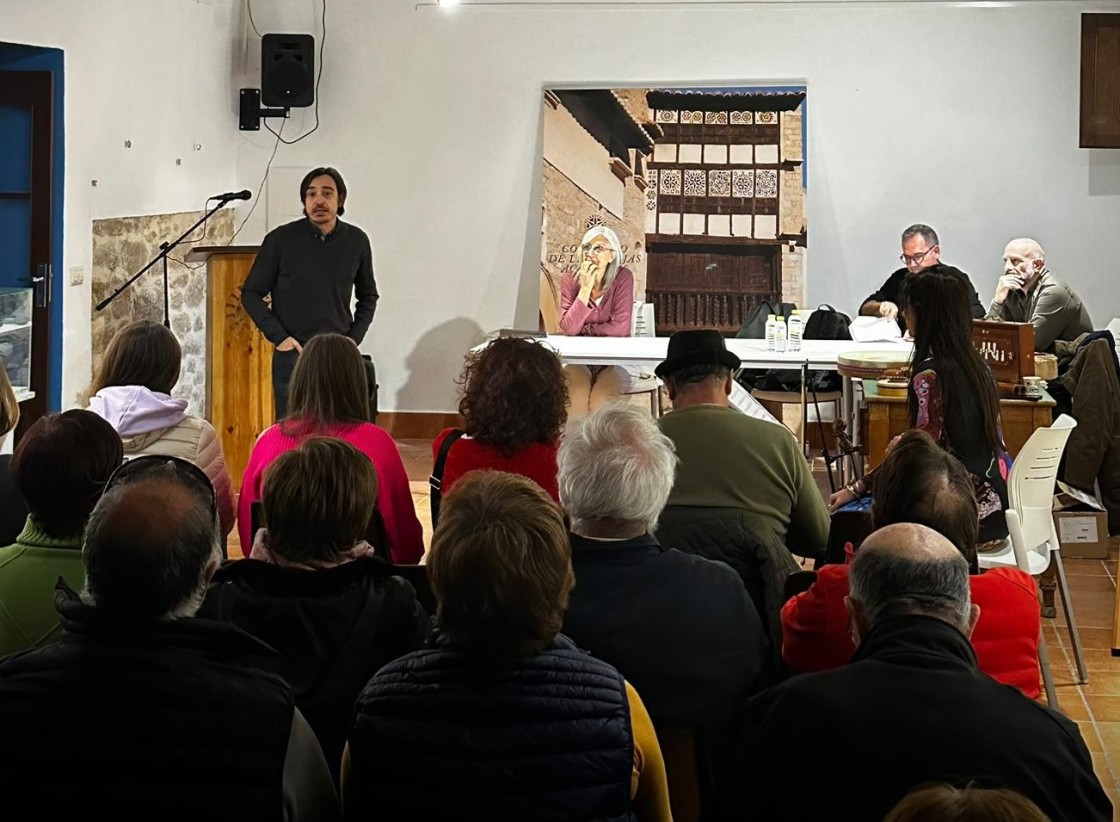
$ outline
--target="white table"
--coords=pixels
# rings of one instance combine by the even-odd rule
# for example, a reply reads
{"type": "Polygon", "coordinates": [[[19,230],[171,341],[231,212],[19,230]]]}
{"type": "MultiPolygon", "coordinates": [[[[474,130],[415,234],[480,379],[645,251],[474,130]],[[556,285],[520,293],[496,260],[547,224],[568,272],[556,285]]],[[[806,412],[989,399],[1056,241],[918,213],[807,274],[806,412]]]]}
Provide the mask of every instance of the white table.
{"type": "MultiPolygon", "coordinates": [[[[838,357],[843,353],[875,351],[906,352],[913,349],[911,343],[893,342],[860,343],[848,340],[803,340],[801,352],[767,352],[765,341],[760,339],[733,339],[726,339],[728,349],[741,358],[743,368],[796,368],[804,366],[811,370],[836,370],[838,357]]],[[[545,342],[556,350],[565,364],[614,365],[651,368],[665,359],[669,337],[605,337],[548,335],[545,342]]]]}
{"type": "MultiPolygon", "coordinates": [[[[726,339],[727,348],[741,359],[743,368],[760,369],[783,368],[836,371],[838,357],[847,353],[881,351],[909,355],[913,348],[911,342],[859,342],[847,340],[803,340],[800,352],[768,352],[765,339],[726,339]]],[[[615,365],[652,371],[666,356],[669,337],[606,337],[549,335],[544,341],[556,351],[565,364],[600,365],[615,365]]],[[[856,416],[852,379],[843,377],[842,414],[848,431],[855,437],[859,434],[855,429],[856,416]]],[[[802,404],[806,400],[802,390],[802,404]]]]}

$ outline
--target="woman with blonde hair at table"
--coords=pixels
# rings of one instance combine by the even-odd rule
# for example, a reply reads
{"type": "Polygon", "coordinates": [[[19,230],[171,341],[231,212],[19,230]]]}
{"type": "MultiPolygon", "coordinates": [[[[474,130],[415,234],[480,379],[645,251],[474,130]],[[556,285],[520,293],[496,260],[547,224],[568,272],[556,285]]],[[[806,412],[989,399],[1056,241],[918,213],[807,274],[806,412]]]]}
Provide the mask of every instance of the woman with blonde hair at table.
{"type": "MultiPolygon", "coordinates": [[[[577,256],[579,264],[576,270],[565,271],[560,283],[560,327],[562,335],[630,337],[634,298],[634,275],[623,263],[624,255],[616,233],[605,225],[591,227],[583,236],[577,256]]],[[[592,412],[605,403],[625,393],[632,383],[628,370],[618,366],[599,366],[569,365],[564,368],[569,385],[569,419],[579,418],[592,412]]]]}

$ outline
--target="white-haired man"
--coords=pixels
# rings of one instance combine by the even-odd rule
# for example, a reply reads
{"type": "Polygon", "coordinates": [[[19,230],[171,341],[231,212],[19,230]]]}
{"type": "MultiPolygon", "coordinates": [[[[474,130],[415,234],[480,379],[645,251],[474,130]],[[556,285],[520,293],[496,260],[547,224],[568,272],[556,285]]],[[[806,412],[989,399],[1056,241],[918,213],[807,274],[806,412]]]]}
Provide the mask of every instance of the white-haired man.
{"type": "Polygon", "coordinates": [[[759,616],[738,575],[726,564],[662,547],[652,534],[673,483],[676,460],[672,444],[647,413],[616,403],[568,426],[558,453],[560,500],[569,517],[575,585],[562,631],[593,655],[615,666],[639,690],[656,727],[692,727],[725,721],[755,681],[766,660],[767,643],[759,616]]]}
{"type": "Polygon", "coordinates": [[[849,664],[831,671],[794,677],[753,698],[747,706],[742,755],[735,769],[738,782],[721,818],[781,819],[785,822],[831,819],[879,820],[916,784],[941,781],[994,782],[1024,794],[1042,808],[1053,822],[1105,822],[1112,819],[1112,805],[1094,772],[1092,760],[1075,722],[980,673],[969,638],[980,612],[971,601],[968,562],[950,541],[928,527],[914,524],[892,524],[866,539],[850,568],[850,593],[845,600],[857,649],[849,664]],[[807,791],[796,761],[828,763],[815,771],[811,789],[807,791]]]}
{"type": "Polygon", "coordinates": [[[1008,243],[1003,254],[1004,270],[987,313],[987,318],[1013,322],[1032,323],[1035,331],[1035,350],[1041,352],[1052,350],[1055,340],[1072,341],[1082,334],[1091,332],[1093,327],[1089,312],[1081,299],[1067,284],[1056,278],[1046,265],[1044,250],[1035,239],[1019,238],[1008,243]]]}

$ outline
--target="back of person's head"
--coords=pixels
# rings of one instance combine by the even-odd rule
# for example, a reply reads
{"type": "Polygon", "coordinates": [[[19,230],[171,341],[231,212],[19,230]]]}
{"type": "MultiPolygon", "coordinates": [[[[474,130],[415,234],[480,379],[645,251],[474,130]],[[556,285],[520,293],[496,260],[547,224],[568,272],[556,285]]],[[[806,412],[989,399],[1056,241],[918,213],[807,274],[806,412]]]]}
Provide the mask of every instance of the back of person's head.
{"type": "Polygon", "coordinates": [[[610,404],[588,416],[569,424],[563,436],[558,455],[558,477],[561,502],[570,519],[573,532],[584,533],[588,526],[621,534],[633,532],[653,532],[672,489],[676,466],[675,445],[660,430],[648,413],[624,404],[610,404]]]}
{"type": "Polygon", "coordinates": [[[568,397],[567,383],[559,357],[551,350],[532,340],[516,338],[498,338],[481,350],[468,356],[460,382],[462,394],[458,410],[465,420],[465,432],[480,443],[498,448],[507,457],[533,443],[549,444],[557,440],[565,420],[568,397]]]}
{"type": "Polygon", "coordinates": [[[266,470],[263,481],[262,505],[269,551],[291,562],[307,564],[332,563],[366,536],[378,493],[378,478],[370,458],[344,440],[312,436],[297,448],[280,455],[266,470]]]}
{"type": "Polygon", "coordinates": [[[8,376],[6,368],[0,362],[0,443],[4,443],[4,438],[15,428],[19,421],[20,415],[19,403],[8,376]]]}
{"type": "Polygon", "coordinates": [[[169,394],[179,380],[183,350],[174,334],[162,324],[150,321],[135,321],[118,330],[109,343],[95,377],[87,392],[90,397],[104,388],[116,386],[142,386],[154,392],[169,394]]]}
{"type": "Polygon", "coordinates": [[[884,817],[884,822],[1050,822],[1050,818],[1030,799],[1012,790],[969,786],[958,788],[945,784],[928,786],[920,786],[909,793],[884,817]]]}
{"type": "Polygon", "coordinates": [[[36,525],[48,535],[58,539],[80,536],[109,478],[123,463],[123,447],[120,437],[108,422],[92,412],[84,410],[71,410],[39,418],[23,435],[12,456],[11,469],[14,484],[26,502],[36,525]]]}
{"type": "Polygon", "coordinates": [[[337,334],[319,334],[307,342],[298,358],[290,383],[287,419],[282,425],[286,433],[293,436],[323,430],[334,424],[368,422],[370,417],[370,394],[365,365],[357,346],[347,337],[337,334]]]}
{"type": "Polygon", "coordinates": [[[435,599],[440,629],[455,646],[468,653],[495,659],[532,657],[548,647],[559,633],[574,580],[569,542],[560,509],[538,485],[522,477],[495,471],[472,471],[461,477],[444,499],[427,566],[435,599]]]}
{"type": "Polygon", "coordinates": [[[960,551],[939,533],[925,526],[908,523],[888,525],[876,531],[864,541],[851,566],[849,603],[857,630],[861,636],[884,621],[902,616],[917,615],[932,617],[948,623],[968,636],[976,619],[971,603],[968,565],[960,551]]]}
{"type": "Polygon", "coordinates": [[[961,461],[937,445],[929,434],[919,429],[912,429],[902,436],[880,466],[872,494],[871,511],[872,526],[878,528],[896,523],[911,522],[929,527],[943,535],[960,550],[973,572],[977,572],[977,547],[979,530],[978,509],[971,477],[961,461]]]}
{"type": "Polygon", "coordinates": [[[89,520],[83,552],[86,569],[86,598],[102,612],[124,620],[144,620],[193,616],[201,604],[207,581],[220,560],[220,529],[214,490],[205,473],[187,461],[172,457],[142,456],[125,464],[114,475],[89,520]]]}
{"type": "MultiPolygon", "coordinates": [[[[973,321],[971,312],[970,287],[962,276],[938,265],[907,276],[903,283],[903,300],[909,319],[913,319],[914,348],[913,361],[915,365],[934,358],[941,365],[936,372],[946,408],[951,409],[954,403],[977,402],[981,410],[984,435],[993,452],[1003,447],[998,431],[999,404],[996,386],[989,367],[972,343],[973,321]]],[[[916,424],[919,400],[912,390],[909,399],[909,421],[912,428],[916,424]]]]}

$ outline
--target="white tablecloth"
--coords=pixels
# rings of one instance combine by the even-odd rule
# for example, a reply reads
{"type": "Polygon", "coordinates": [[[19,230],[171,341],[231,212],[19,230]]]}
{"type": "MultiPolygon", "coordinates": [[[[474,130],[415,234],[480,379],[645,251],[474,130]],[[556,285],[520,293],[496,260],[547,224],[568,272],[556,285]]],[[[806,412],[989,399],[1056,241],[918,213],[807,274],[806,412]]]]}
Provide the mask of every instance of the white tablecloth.
{"type": "MultiPolygon", "coordinates": [[[[651,369],[665,359],[669,337],[605,337],[548,335],[546,343],[556,350],[565,364],[609,365],[651,369]]],[[[770,368],[779,367],[796,368],[806,362],[812,370],[835,370],[838,356],[845,353],[874,351],[909,352],[913,344],[900,342],[859,343],[851,341],[804,340],[800,352],[767,352],[765,340],[749,339],[727,339],[727,348],[741,358],[743,368],[770,368]]]]}

